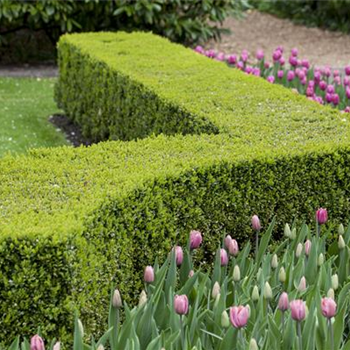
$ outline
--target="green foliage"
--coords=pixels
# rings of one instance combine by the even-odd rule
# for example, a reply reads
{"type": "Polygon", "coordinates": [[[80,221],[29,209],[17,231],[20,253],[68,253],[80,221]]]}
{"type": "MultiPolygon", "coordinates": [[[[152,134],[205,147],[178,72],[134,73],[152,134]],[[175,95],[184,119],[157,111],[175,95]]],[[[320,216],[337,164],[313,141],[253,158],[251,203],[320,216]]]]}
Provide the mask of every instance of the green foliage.
{"type": "Polygon", "coordinates": [[[48,117],[54,113],[59,112],[53,101],[53,92],[55,79],[42,78],[38,79],[10,78],[0,78],[0,115],[2,126],[0,130],[0,156],[4,156],[7,152],[22,153],[26,152],[28,148],[47,147],[61,146],[68,143],[61,132],[57,132],[54,126],[48,121],[48,117]]]}
{"type": "Polygon", "coordinates": [[[61,76],[57,88],[57,98],[72,118],[81,124],[86,133],[98,139],[112,138],[131,139],[161,133],[171,135],[159,135],[128,142],[118,141],[102,142],[88,148],[60,148],[32,150],[28,156],[6,157],[0,161],[0,243],[7,242],[0,254],[1,271],[8,271],[0,281],[0,339],[11,339],[18,333],[32,334],[40,323],[44,337],[66,337],[72,326],[69,310],[78,309],[86,327],[86,333],[99,335],[107,321],[104,317],[109,298],[110,282],[116,281],[126,301],[134,301],[142,287],[142,269],[157,257],[163,259],[174,242],[184,243],[191,228],[201,230],[205,237],[205,249],[197,256],[204,267],[209,265],[223,234],[230,233],[242,242],[251,236],[250,217],[254,213],[261,215],[263,227],[277,214],[277,237],[283,224],[294,219],[314,221],[314,209],[321,205],[327,208],[334,221],[343,220],[350,215],[350,189],[347,179],[350,168],[349,127],[346,118],[335,110],[323,107],[285,89],[233,70],[159,37],[148,34],[105,33],[65,36],[59,44],[61,76]],[[35,248],[45,255],[45,248],[63,242],[52,254],[52,269],[39,265],[35,254],[25,254],[35,248]],[[64,277],[62,290],[57,277],[57,290],[61,290],[60,299],[50,298],[52,291],[50,270],[64,277]],[[70,246],[70,252],[65,264],[55,266],[70,246]],[[52,318],[54,307],[62,322],[43,322],[52,318]],[[22,265],[29,267],[17,282],[16,275],[22,265]],[[22,302],[25,294],[32,297],[31,304],[22,302]],[[40,284],[33,283],[33,276],[40,276],[40,284]],[[28,248],[22,249],[21,241],[26,241],[28,248]]]}
{"type": "Polygon", "coordinates": [[[348,33],[350,32],[350,0],[330,0],[326,1],[312,0],[305,1],[301,0],[294,1],[284,0],[250,0],[250,4],[262,11],[264,11],[286,18],[293,20],[297,22],[311,26],[315,26],[341,31],[348,33]]]}
{"type": "MultiPolygon", "coordinates": [[[[124,303],[124,321],[120,323],[119,314],[123,303],[113,304],[114,292],[112,288],[109,313],[109,328],[98,341],[84,339],[81,324],[76,317],[73,350],[85,349],[96,350],[100,344],[115,349],[159,350],[163,348],[177,350],[195,349],[202,350],[231,349],[246,350],[250,341],[254,337],[259,349],[289,350],[300,350],[298,345],[297,322],[292,319],[289,302],[299,299],[305,302],[307,310],[301,323],[302,349],[315,350],[335,349],[344,350],[349,346],[350,297],[349,290],[350,286],[348,274],[336,288],[331,277],[340,274],[343,261],[349,269],[350,261],[341,257],[345,251],[349,254],[350,226],[342,237],[346,243],[342,249],[331,252],[332,248],[325,244],[326,240],[332,234],[332,230],[323,230],[321,238],[316,237],[305,224],[299,228],[291,227],[297,231],[296,238],[286,237],[273,249],[268,248],[274,227],[273,221],[263,235],[259,249],[261,260],[251,256],[252,246],[248,243],[224,265],[220,262],[220,245],[217,251],[217,258],[214,263],[214,268],[209,273],[202,270],[195,271],[189,278],[190,268],[200,255],[195,251],[184,250],[184,259],[181,266],[176,266],[176,256],[173,249],[162,266],[154,263],[155,281],[144,286],[148,293],[142,292],[138,306],[132,308],[124,303]],[[228,317],[230,307],[239,305],[250,308],[247,322],[241,330],[234,328],[228,317]],[[321,300],[327,296],[336,302],[337,308],[332,326],[334,337],[334,347],[331,346],[331,335],[326,317],[322,313],[321,300]],[[175,294],[187,297],[189,307],[186,315],[180,316],[175,312],[174,301],[175,294]],[[287,293],[287,303],[283,303],[285,308],[283,312],[279,309],[279,299],[283,292],[287,293]],[[322,263],[318,262],[320,254],[326,257],[322,263]],[[299,283],[306,277],[305,286],[299,283]],[[301,246],[300,255],[295,252],[301,246]],[[306,240],[311,244],[306,249],[306,240]],[[235,273],[238,269],[240,277],[235,273]]],[[[11,350],[19,350],[18,343],[11,350]]],[[[22,350],[29,350],[28,346],[22,350]]]]}
{"type": "Polygon", "coordinates": [[[127,0],[113,0],[109,1],[97,0],[87,0],[83,1],[69,0],[65,1],[55,0],[36,0],[32,1],[14,0],[1,0],[0,5],[0,23],[2,28],[6,28],[0,32],[0,38],[6,39],[6,34],[22,29],[28,29],[32,31],[44,31],[53,42],[57,41],[60,35],[67,32],[82,31],[93,31],[126,29],[130,30],[135,29],[151,30],[156,33],[166,36],[175,41],[191,43],[199,41],[205,41],[213,37],[217,39],[222,31],[218,26],[218,22],[222,22],[229,14],[239,14],[246,5],[246,0],[137,0],[133,1],[127,0]]]}

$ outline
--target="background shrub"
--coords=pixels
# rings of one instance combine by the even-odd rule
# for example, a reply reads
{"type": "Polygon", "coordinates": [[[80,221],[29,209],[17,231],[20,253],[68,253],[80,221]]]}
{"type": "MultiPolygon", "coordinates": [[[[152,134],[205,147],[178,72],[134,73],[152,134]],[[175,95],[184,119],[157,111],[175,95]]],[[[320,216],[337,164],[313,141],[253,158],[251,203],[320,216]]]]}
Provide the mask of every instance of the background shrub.
{"type": "Polygon", "coordinates": [[[31,336],[40,324],[44,337],[67,339],[72,330],[72,310],[78,309],[86,328],[86,334],[98,334],[105,329],[111,283],[118,285],[126,301],[133,301],[142,287],[142,269],[157,257],[164,258],[174,243],[184,244],[191,229],[200,229],[205,237],[205,255],[198,256],[203,266],[208,266],[223,234],[229,233],[241,242],[251,237],[250,218],[253,213],[259,214],[264,228],[275,214],[277,221],[276,238],[282,225],[296,218],[312,223],[315,209],[321,205],[328,208],[330,216],[335,222],[345,220],[350,211],[348,174],[350,170],[349,127],[347,118],[335,110],[321,106],[280,86],[276,86],[225,66],[152,34],[77,34],[65,36],[59,44],[61,74],[57,89],[57,98],[71,116],[95,137],[140,138],[133,141],[107,141],[91,147],[74,149],[69,147],[32,150],[28,156],[6,157],[0,160],[0,264],[0,340],[9,341],[17,334],[31,336]],[[32,300],[23,299],[30,294],[32,300]]]}
{"type": "Polygon", "coordinates": [[[285,18],[291,19],[297,22],[310,26],[316,26],[345,32],[350,33],[350,0],[330,0],[326,1],[314,0],[297,0],[293,1],[285,0],[250,0],[250,3],[259,10],[268,12],[279,16],[285,18]]]}

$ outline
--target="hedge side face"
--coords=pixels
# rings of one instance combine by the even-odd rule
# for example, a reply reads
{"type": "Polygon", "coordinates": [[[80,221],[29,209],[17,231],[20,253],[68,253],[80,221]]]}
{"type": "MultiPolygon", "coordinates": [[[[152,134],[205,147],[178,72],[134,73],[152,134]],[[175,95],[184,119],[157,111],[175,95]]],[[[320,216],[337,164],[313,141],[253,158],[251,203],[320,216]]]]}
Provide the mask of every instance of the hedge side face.
{"type": "Polygon", "coordinates": [[[72,310],[79,309],[88,334],[96,334],[103,329],[111,284],[118,285],[125,300],[134,300],[142,285],[142,269],[159,255],[165,256],[175,242],[184,243],[191,229],[200,229],[205,236],[207,255],[202,257],[203,265],[211,264],[213,253],[225,233],[229,233],[242,242],[251,236],[250,216],[257,212],[265,226],[276,214],[279,226],[294,219],[312,221],[315,208],[321,205],[327,207],[333,220],[344,220],[350,213],[350,186],[346,175],[350,172],[349,122],[337,111],[322,107],[284,89],[242,74],[150,34],[104,34],[65,35],[59,44],[61,73],[55,97],[74,120],[81,124],[87,134],[97,139],[116,138],[127,140],[138,138],[142,140],[103,142],[88,148],[64,148],[33,150],[29,156],[9,157],[0,160],[0,339],[11,340],[18,333],[30,335],[41,325],[43,335],[68,340],[72,327],[72,310]]]}

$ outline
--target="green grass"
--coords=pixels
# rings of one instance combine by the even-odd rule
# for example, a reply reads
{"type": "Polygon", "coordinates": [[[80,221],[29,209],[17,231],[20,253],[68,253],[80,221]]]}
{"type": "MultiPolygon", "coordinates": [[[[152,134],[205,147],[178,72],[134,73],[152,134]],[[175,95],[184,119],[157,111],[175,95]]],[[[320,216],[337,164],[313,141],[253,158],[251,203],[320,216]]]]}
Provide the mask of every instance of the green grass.
{"type": "Polygon", "coordinates": [[[24,153],[28,148],[49,147],[54,147],[68,144],[63,134],[52,125],[47,119],[50,115],[59,111],[53,99],[53,92],[55,79],[51,78],[43,78],[39,79],[29,78],[0,78],[0,118],[1,122],[0,135],[0,157],[9,152],[16,153],[24,153]]]}

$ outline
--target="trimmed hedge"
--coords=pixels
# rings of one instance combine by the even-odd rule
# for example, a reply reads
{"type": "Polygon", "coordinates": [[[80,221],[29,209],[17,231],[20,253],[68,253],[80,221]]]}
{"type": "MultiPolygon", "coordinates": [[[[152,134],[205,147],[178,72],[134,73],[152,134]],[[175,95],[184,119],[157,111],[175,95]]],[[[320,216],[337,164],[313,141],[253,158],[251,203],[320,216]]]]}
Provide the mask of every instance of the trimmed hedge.
{"type": "Polygon", "coordinates": [[[190,230],[195,228],[204,231],[207,255],[202,257],[203,265],[211,262],[213,252],[224,233],[229,233],[242,241],[251,235],[250,220],[252,213],[258,213],[265,225],[276,215],[279,225],[297,218],[311,221],[316,207],[320,205],[327,207],[333,220],[343,220],[350,215],[350,188],[347,178],[350,168],[349,121],[337,111],[319,105],[280,87],[231,69],[151,34],[105,34],[65,35],[59,45],[61,74],[57,88],[57,98],[71,116],[96,138],[114,137],[129,139],[159,133],[167,134],[129,142],[109,141],[87,148],[72,149],[68,147],[30,151],[29,156],[9,157],[0,160],[0,204],[0,339],[10,340],[18,333],[29,336],[40,325],[45,336],[69,339],[68,332],[72,330],[72,310],[79,309],[88,334],[97,333],[104,327],[110,284],[117,283],[125,300],[133,300],[142,286],[142,269],[157,257],[166,255],[174,242],[184,243],[190,230]]]}

